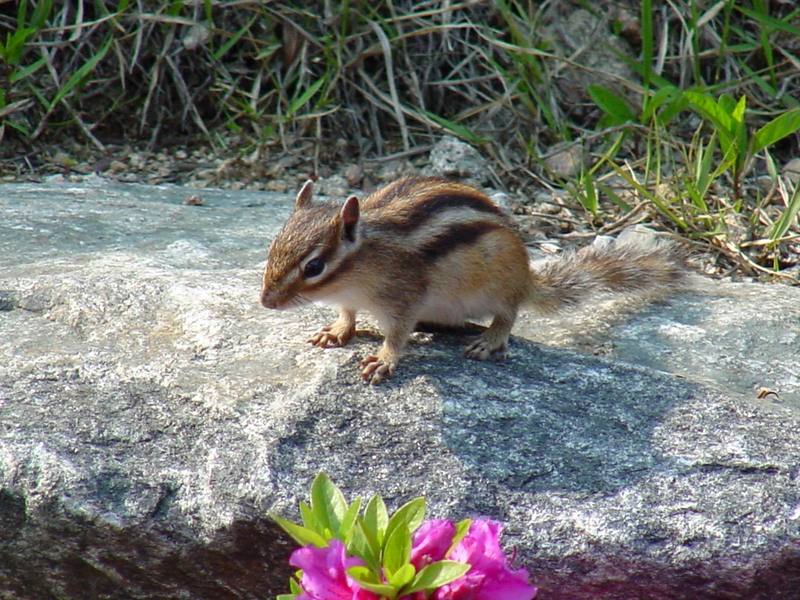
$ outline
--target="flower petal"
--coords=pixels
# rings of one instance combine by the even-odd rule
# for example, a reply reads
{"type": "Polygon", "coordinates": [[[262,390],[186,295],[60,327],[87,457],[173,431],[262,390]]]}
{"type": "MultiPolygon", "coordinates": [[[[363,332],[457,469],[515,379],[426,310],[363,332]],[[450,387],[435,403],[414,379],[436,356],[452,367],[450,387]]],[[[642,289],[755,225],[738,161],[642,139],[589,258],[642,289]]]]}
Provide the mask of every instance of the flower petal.
{"type": "Polygon", "coordinates": [[[418,571],[431,563],[444,559],[447,551],[452,543],[456,530],[454,524],[448,520],[438,519],[440,520],[429,520],[423,523],[414,533],[410,561],[418,571]]]}
{"type": "Polygon", "coordinates": [[[308,546],[299,549],[293,552],[290,558],[290,565],[302,569],[303,573],[300,583],[304,593],[299,596],[297,600],[377,600],[377,595],[362,589],[346,574],[346,569],[355,565],[362,565],[363,561],[357,558],[347,557],[344,546],[340,540],[331,540],[330,545],[323,548],[308,546]]]}

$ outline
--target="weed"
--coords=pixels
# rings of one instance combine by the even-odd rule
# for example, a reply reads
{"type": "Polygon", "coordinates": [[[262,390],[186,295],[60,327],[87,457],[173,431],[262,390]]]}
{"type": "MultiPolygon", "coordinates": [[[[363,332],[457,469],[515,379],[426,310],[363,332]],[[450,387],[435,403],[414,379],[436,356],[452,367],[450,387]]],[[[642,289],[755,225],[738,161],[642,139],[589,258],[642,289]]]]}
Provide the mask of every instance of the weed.
{"type": "MultiPolygon", "coordinates": [[[[741,251],[762,268],[793,265],[792,236],[798,231],[796,190],[772,166],[798,154],[800,35],[794,3],[751,0],[640,2],[636,11],[614,2],[531,3],[521,1],[431,3],[351,0],[306,3],[109,1],[83,3],[23,0],[0,5],[0,136],[19,143],[3,145],[3,152],[74,132],[100,149],[110,140],[144,138],[153,147],[177,134],[201,135],[218,147],[226,132],[236,135],[245,151],[313,145],[314,170],[322,153],[333,159],[420,152],[446,131],[482,148],[507,185],[528,188],[532,181],[571,189],[593,228],[641,206],[605,183],[610,178],[622,179],[665,225],[697,239],[720,240],[730,216],[746,221],[751,236],[726,255],[736,262],[741,251]],[[566,140],[580,145],[592,159],[573,181],[552,180],[541,160],[555,144],[566,140]],[[766,178],[775,192],[765,193],[758,183],[766,178]]],[[[26,150],[28,162],[41,160],[33,149],[26,150]]]]}

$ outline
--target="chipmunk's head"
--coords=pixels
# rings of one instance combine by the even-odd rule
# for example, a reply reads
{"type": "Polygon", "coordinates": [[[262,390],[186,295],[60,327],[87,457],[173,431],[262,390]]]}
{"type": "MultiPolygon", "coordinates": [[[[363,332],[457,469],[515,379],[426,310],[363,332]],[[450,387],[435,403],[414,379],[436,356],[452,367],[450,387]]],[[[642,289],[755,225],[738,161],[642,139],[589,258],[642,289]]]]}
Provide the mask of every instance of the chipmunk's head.
{"type": "Polygon", "coordinates": [[[359,204],[356,196],[350,196],[341,207],[333,204],[312,202],[313,184],[309,179],[303,186],[297,195],[294,209],[288,220],[269,248],[261,293],[261,302],[266,308],[283,309],[324,298],[326,290],[335,278],[336,273],[359,245],[359,204]]]}

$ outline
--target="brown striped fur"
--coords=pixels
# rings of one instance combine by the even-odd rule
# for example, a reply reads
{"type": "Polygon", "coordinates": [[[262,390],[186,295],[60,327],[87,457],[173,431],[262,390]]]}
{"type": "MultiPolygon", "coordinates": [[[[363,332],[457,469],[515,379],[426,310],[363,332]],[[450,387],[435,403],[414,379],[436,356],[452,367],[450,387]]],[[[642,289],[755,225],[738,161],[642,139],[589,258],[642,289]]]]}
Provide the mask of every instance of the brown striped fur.
{"type": "Polygon", "coordinates": [[[353,197],[344,206],[311,201],[311,183],[307,183],[298,195],[295,209],[269,250],[260,299],[268,308],[286,308],[313,300],[339,306],[339,318],[309,341],[323,347],[344,345],[354,333],[356,312],[363,309],[374,315],[386,338],[378,353],[362,361],[364,379],[377,383],[393,373],[410,333],[419,321],[459,326],[467,319],[493,318],[490,328],[465,351],[472,358],[484,359],[503,354],[520,305],[526,302],[546,311],[572,306],[594,294],[610,291],[628,293],[674,285],[683,277],[680,261],[673,245],[660,244],[646,247],[630,239],[601,248],[592,246],[531,271],[527,250],[508,218],[485,194],[469,186],[437,178],[412,177],[394,181],[359,202],[353,197]],[[326,265],[320,274],[315,273],[320,261],[326,265]]]}

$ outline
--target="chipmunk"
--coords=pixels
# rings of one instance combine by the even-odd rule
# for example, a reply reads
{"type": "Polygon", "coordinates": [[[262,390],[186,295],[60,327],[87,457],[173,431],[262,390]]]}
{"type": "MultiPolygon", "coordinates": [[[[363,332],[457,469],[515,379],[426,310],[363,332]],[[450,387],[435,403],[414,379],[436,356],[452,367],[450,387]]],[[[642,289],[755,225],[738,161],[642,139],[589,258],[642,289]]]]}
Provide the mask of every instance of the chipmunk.
{"type": "Polygon", "coordinates": [[[389,184],[361,200],[350,195],[342,205],[312,201],[312,181],[307,181],[297,195],[293,212],[269,248],[260,302],[269,309],[284,309],[315,301],[339,307],[339,317],[307,341],[322,348],[345,346],[354,335],[357,311],[366,310],[374,316],[385,337],[382,348],[361,360],[362,378],[376,385],[394,373],[410,334],[419,322],[462,326],[466,319],[492,318],[490,326],[464,350],[467,357],[480,360],[505,357],[510,332],[522,304],[530,304],[544,312],[567,308],[597,293],[645,291],[670,288],[684,277],[678,246],[668,241],[647,245],[619,240],[604,247],[590,246],[531,269],[527,249],[508,216],[481,191],[466,185],[434,177],[408,177],[389,184]]]}

